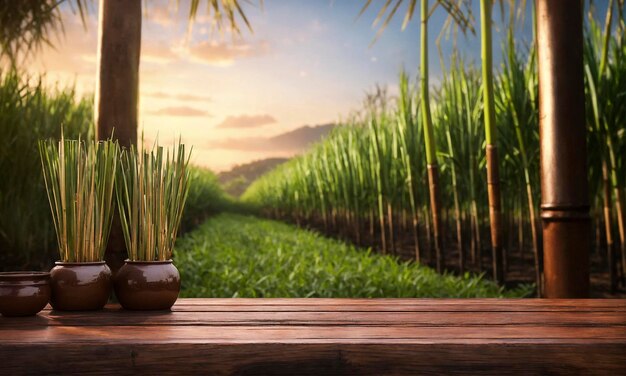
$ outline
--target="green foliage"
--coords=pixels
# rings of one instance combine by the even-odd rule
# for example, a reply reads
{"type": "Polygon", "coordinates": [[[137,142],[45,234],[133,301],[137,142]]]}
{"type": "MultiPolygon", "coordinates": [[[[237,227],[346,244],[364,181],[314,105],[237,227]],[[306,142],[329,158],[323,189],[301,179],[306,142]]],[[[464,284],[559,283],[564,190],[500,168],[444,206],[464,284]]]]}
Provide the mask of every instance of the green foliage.
{"type": "MultiPolygon", "coordinates": [[[[30,269],[46,269],[57,256],[54,227],[43,178],[38,146],[38,140],[60,140],[61,127],[66,138],[90,140],[94,136],[93,113],[93,100],[91,96],[77,99],[73,88],[46,87],[37,79],[16,71],[0,71],[0,158],[0,170],[2,174],[0,181],[0,223],[0,270],[30,269]]],[[[239,209],[230,198],[221,191],[213,173],[205,169],[190,167],[191,179],[189,195],[183,218],[183,230],[190,230],[208,215],[233,207],[239,209]]]]}
{"type": "Polygon", "coordinates": [[[115,183],[115,175],[119,150],[117,142],[107,141],[102,142],[64,139],[62,135],[60,142],[49,140],[40,141],[39,147],[45,184],[49,199],[61,262],[91,262],[103,260],[113,219],[113,194],[115,183]]]}
{"type": "Polygon", "coordinates": [[[182,217],[185,204],[189,189],[189,163],[190,153],[185,153],[185,145],[179,143],[171,151],[155,145],[152,149],[138,151],[132,144],[129,150],[122,150],[116,188],[121,223],[129,258],[134,261],[161,261],[170,259],[182,217]]]}
{"type": "Polygon", "coordinates": [[[181,226],[181,231],[186,232],[196,227],[200,224],[209,216],[227,210],[233,210],[237,205],[234,199],[227,195],[222,189],[215,174],[208,169],[197,166],[191,165],[189,167],[190,180],[189,183],[189,191],[183,214],[181,226]]]}
{"type": "MultiPolygon", "coordinates": [[[[52,35],[63,29],[63,21],[61,15],[60,6],[65,0],[21,0],[19,1],[0,1],[0,60],[7,59],[13,66],[17,66],[18,58],[23,57],[39,49],[44,45],[51,44],[52,35]]],[[[72,5],[76,7],[84,24],[85,23],[86,5],[84,0],[72,0],[72,5]]]]}
{"type": "Polygon", "coordinates": [[[506,291],[481,277],[466,274],[462,277],[437,274],[434,270],[412,263],[400,263],[395,258],[373,254],[338,241],[325,238],[316,233],[299,229],[287,224],[245,216],[230,214],[222,214],[209,220],[196,230],[178,240],[175,255],[175,262],[181,273],[182,285],[181,297],[399,297],[520,297],[529,294],[528,286],[514,291],[506,291]]]}
{"type": "Polygon", "coordinates": [[[467,64],[462,57],[454,55],[451,60],[451,67],[445,72],[441,85],[436,92],[435,100],[437,104],[434,115],[438,136],[446,144],[441,146],[442,170],[443,181],[450,184],[449,188],[442,191],[443,202],[453,202],[452,198],[456,194],[459,199],[460,210],[469,213],[474,220],[478,220],[478,214],[475,206],[477,202],[485,202],[487,198],[486,188],[484,184],[484,168],[486,163],[484,154],[485,134],[484,130],[481,82],[480,73],[472,64],[467,64]]]}
{"type": "Polygon", "coordinates": [[[417,91],[409,82],[408,77],[403,73],[400,78],[400,96],[394,101],[390,100],[383,91],[369,97],[362,113],[353,116],[335,129],[324,141],[317,144],[308,152],[285,163],[253,183],[242,197],[242,201],[255,205],[268,214],[288,216],[305,219],[321,217],[325,224],[331,222],[329,218],[338,213],[358,239],[362,231],[361,224],[365,218],[375,216],[381,224],[391,208],[392,213],[407,209],[414,218],[423,204],[428,203],[428,187],[424,180],[426,172],[424,133],[422,129],[423,120],[419,113],[419,97],[417,91]]]}
{"type": "Polygon", "coordinates": [[[591,172],[592,192],[597,192],[596,198],[600,199],[601,185],[603,178],[609,179],[611,187],[623,190],[626,185],[626,169],[624,165],[624,158],[626,147],[626,27],[623,21],[618,25],[616,38],[604,33],[591,16],[587,26],[585,49],[585,72],[586,112],[590,146],[588,156],[591,172]],[[607,177],[603,177],[601,164],[605,164],[607,177]]]}
{"type": "MultiPolygon", "coordinates": [[[[445,25],[444,30],[448,29],[452,24],[465,33],[469,32],[474,34],[473,22],[474,20],[471,5],[467,2],[444,0],[436,0],[433,8],[428,9],[428,0],[421,0],[422,13],[428,12],[428,18],[437,6],[441,6],[448,15],[445,25]]],[[[397,13],[404,0],[385,0],[377,14],[376,18],[373,22],[373,26],[379,25],[379,30],[376,37],[377,39],[386,28],[397,13]]],[[[402,29],[404,30],[413,17],[416,9],[417,0],[407,0],[407,6],[402,25],[402,29]]],[[[372,0],[366,0],[359,13],[360,17],[372,4],[372,0]]],[[[424,14],[422,19],[426,18],[424,14]]]]}
{"type": "Polygon", "coordinates": [[[38,141],[42,139],[59,140],[62,126],[65,137],[75,139],[79,138],[88,139],[93,135],[93,100],[89,98],[77,99],[73,88],[46,88],[41,81],[14,71],[0,71],[0,153],[0,170],[2,174],[0,181],[0,257],[2,268],[43,268],[54,258],[55,248],[54,230],[41,169],[41,162],[38,151],[38,141]]]}
{"type": "MultiPolygon", "coordinates": [[[[283,211],[306,216],[319,212],[325,217],[331,208],[350,210],[362,215],[369,210],[378,210],[383,203],[378,200],[392,193],[387,190],[407,192],[399,182],[403,182],[409,170],[402,170],[401,174],[393,175],[389,174],[392,167],[402,169],[404,159],[392,159],[392,148],[401,148],[400,137],[407,142],[402,143],[403,150],[410,155],[420,154],[423,149],[423,143],[413,141],[421,140],[422,130],[416,131],[414,127],[407,127],[401,122],[393,122],[394,114],[386,108],[387,99],[384,93],[378,93],[370,99],[363,113],[354,116],[335,129],[324,141],[317,144],[308,152],[285,163],[253,183],[241,198],[245,202],[256,203],[267,209],[275,207],[283,211]]],[[[413,124],[418,124],[416,113],[409,113],[406,120],[413,124]]],[[[415,98],[411,97],[408,102],[413,103],[415,98]]],[[[406,85],[406,91],[412,90],[406,85]]]]}

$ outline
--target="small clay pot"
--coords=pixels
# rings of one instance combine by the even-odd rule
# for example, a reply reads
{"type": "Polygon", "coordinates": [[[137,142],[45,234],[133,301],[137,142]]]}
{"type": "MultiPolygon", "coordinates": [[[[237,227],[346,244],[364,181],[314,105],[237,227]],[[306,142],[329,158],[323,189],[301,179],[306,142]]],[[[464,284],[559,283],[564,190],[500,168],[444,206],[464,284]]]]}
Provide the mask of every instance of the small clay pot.
{"type": "Polygon", "coordinates": [[[2,272],[0,275],[0,313],[4,316],[29,316],[34,315],[41,311],[48,303],[51,294],[50,289],[50,273],[46,272],[2,272]]]}
{"type": "Polygon", "coordinates": [[[51,304],[55,310],[76,311],[97,310],[102,309],[109,299],[112,285],[111,278],[111,271],[104,261],[99,262],[85,262],[81,263],[65,262],[55,262],[56,266],[51,271],[51,285],[52,289],[51,304]]]}
{"type": "Polygon", "coordinates": [[[172,260],[162,261],[131,261],[127,260],[124,266],[121,267],[114,279],[114,286],[116,295],[123,308],[131,310],[167,310],[171,308],[177,299],[180,289],[180,276],[177,268],[173,265],[172,260]]]}

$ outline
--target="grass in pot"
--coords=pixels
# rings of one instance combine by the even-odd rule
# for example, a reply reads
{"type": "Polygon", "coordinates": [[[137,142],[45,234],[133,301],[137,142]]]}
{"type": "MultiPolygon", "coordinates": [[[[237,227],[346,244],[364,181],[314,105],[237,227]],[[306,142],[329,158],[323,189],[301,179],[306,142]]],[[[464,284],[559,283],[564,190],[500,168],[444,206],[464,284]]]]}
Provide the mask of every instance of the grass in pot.
{"type": "Polygon", "coordinates": [[[112,288],[111,271],[103,260],[111,227],[113,212],[113,195],[119,150],[118,143],[111,141],[68,140],[62,137],[60,141],[48,140],[39,142],[39,147],[45,184],[50,204],[60,258],[50,273],[51,297],[50,303],[54,309],[74,311],[101,309],[107,302],[112,288]]]}
{"type": "Polygon", "coordinates": [[[116,192],[124,237],[129,257],[114,278],[115,293],[123,308],[133,310],[166,310],[171,308],[177,299],[180,289],[180,275],[171,258],[189,187],[189,156],[185,152],[185,146],[178,141],[171,153],[158,146],[148,150],[137,151],[134,147],[122,151],[116,186],[116,192]]]}

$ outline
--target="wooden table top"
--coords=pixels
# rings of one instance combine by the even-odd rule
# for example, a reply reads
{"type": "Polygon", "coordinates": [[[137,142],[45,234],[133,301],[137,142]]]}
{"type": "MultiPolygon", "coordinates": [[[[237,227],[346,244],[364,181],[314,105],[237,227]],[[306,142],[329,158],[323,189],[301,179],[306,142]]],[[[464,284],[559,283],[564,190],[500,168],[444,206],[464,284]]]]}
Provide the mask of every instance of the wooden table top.
{"type": "Polygon", "coordinates": [[[0,318],[0,373],[15,374],[37,372],[60,373],[112,373],[295,374],[373,374],[440,373],[444,372],[505,374],[510,373],[591,373],[626,374],[626,300],[545,300],[529,299],[507,300],[486,299],[456,300],[420,299],[180,299],[170,312],[130,312],[113,305],[97,312],[59,312],[47,309],[33,318],[0,318]]]}

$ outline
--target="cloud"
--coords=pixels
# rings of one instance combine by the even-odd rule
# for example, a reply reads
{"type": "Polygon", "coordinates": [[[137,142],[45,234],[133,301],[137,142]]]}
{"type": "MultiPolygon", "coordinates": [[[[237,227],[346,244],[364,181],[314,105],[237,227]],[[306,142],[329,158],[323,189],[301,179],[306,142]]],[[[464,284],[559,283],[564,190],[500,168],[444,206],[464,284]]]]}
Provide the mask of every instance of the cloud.
{"type": "Polygon", "coordinates": [[[239,42],[230,43],[211,41],[205,41],[189,47],[189,53],[192,59],[201,63],[218,66],[230,66],[238,59],[260,56],[269,53],[269,44],[264,41],[254,44],[239,42]]]}
{"type": "Polygon", "coordinates": [[[156,115],[170,116],[183,117],[204,117],[211,116],[209,113],[203,110],[185,106],[178,106],[176,107],[167,107],[163,108],[150,112],[151,114],[156,115]]]}
{"type": "Polygon", "coordinates": [[[147,7],[146,6],[145,12],[147,21],[151,21],[159,25],[164,27],[168,27],[172,25],[176,19],[176,12],[170,9],[168,4],[162,4],[156,5],[147,7]]]}
{"type": "Polygon", "coordinates": [[[247,115],[243,115],[235,116],[229,116],[223,121],[217,125],[217,128],[249,128],[260,127],[269,124],[275,123],[276,119],[272,116],[267,114],[259,115],[247,115]]]}
{"type": "Polygon", "coordinates": [[[158,91],[156,92],[148,92],[142,93],[142,97],[143,96],[151,97],[161,99],[171,99],[183,101],[192,101],[207,102],[211,102],[212,98],[208,96],[197,95],[180,93],[169,93],[158,91]]]}
{"type": "Polygon", "coordinates": [[[190,61],[208,65],[225,67],[234,64],[236,60],[264,55],[268,53],[269,49],[269,43],[262,41],[255,43],[248,43],[241,41],[226,42],[210,41],[204,41],[189,46],[185,38],[169,43],[162,41],[148,41],[142,44],[141,58],[143,62],[162,64],[166,64],[177,61],[190,61]]]}

